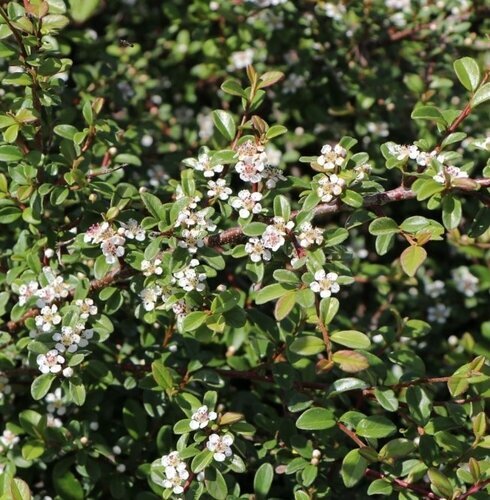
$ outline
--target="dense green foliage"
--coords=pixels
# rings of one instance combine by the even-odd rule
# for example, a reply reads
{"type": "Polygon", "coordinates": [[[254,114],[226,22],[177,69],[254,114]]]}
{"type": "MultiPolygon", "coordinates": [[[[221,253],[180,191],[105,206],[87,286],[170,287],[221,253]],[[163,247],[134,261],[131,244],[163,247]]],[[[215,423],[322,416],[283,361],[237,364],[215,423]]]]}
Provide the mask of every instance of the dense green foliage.
{"type": "Polygon", "coordinates": [[[486,499],[490,493],[490,445],[485,404],[490,392],[490,160],[490,58],[488,6],[477,0],[432,1],[201,0],[28,0],[0,2],[0,317],[0,499],[279,499],[364,498],[373,495],[402,499],[486,499]]]}

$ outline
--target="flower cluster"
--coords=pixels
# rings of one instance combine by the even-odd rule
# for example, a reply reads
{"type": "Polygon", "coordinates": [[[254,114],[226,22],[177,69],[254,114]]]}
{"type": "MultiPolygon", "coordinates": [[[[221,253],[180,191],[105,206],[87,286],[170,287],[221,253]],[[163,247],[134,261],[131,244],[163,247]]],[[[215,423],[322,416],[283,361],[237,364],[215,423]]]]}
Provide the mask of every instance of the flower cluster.
{"type": "Polygon", "coordinates": [[[235,166],[235,170],[243,181],[253,183],[259,183],[262,179],[262,173],[268,163],[267,154],[263,145],[248,140],[242,144],[237,149],[237,153],[238,161],[235,166]]]}
{"type": "Polygon", "coordinates": [[[281,216],[275,216],[273,219],[273,223],[267,226],[260,239],[258,238],[250,238],[245,247],[246,252],[249,254],[252,261],[257,262],[263,260],[267,261],[271,259],[271,251],[276,252],[285,244],[285,237],[294,227],[294,222],[290,221],[286,222],[281,216]]]}
{"type": "Polygon", "coordinates": [[[161,464],[164,468],[165,474],[165,479],[162,484],[164,488],[172,489],[173,494],[179,495],[184,492],[184,486],[186,481],[189,477],[189,473],[186,464],[182,460],[178,452],[174,451],[167,455],[164,455],[161,459],[161,464]]]}
{"type": "Polygon", "coordinates": [[[98,223],[91,226],[86,232],[84,236],[84,243],[99,244],[108,264],[114,264],[117,260],[117,259],[125,255],[125,247],[124,247],[126,240],[124,236],[127,230],[123,227],[116,231],[106,220],[100,224],[98,223]]]}
{"type": "Polygon", "coordinates": [[[29,299],[33,296],[37,298],[36,303],[37,307],[43,308],[47,305],[51,304],[55,301],[66,299],[70,294],[72,290],[71,286],[65,282],[62,276],[57,276],[55,271],[48,266],[43,267],[43,274],[47,284],[43,287],[36,281],[32,280],[25,284],[21,284],[18,289],[18,293],[19,297],[18,302],[20,306],[25,305],[29,299]]]}

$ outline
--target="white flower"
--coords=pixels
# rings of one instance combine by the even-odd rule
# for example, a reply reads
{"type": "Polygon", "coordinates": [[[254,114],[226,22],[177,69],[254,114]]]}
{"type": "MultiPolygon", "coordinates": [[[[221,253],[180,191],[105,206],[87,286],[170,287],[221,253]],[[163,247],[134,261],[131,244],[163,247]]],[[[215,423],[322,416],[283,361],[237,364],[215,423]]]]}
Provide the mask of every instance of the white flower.
{"type": "Polygon", "coordinates": [[[220,164],[213,165],[210,157],[205,153],[198,155],[198,160],[196,164],[195,169],[203,172],[204,177],[213,177],[215,174],[223,172],[224,166],[220,164]]]}
{"type": "Polygon", "coordinates": [[[335,171],[336,168],[344,163],[345,158],[346,154],[346,150],[338,144],[333,147],[327,144],[322,147],[321,151],[321,155],[316,158],[316,164],[324,170],[330,172],[335,171]]]}
{"type": "Polygon", "coordinates": [[[266,249],[262,240],[257,238],[250,238],[248,242],[247,242],[245,246],[245,250],[250,256],[251,262],[260,262],[261,260],[268,261],[271,259],[271,252],[267,249],[266,249]]]}
{"type": "Polygon", "coordinates": [[[213,136],[214,128],[214,124],[211,116],[208,114],[199,113],[197,116],[197,122],[199,126],[199,136],[203,141],[207,141],[213,136]]]}
{"type": "Polygon", "coordinates": [[[39,287],[39,284],[35,281],[30,281],[29,283],[20,285],[18,290],[19,298],[18,302],[20,306],[25,305],[28,299],[35,294],[39,287]]]}
{"type": "Polygon", "coordinates": [[[141,269],[144,275],[146,276],[150,276],[154,274],[156,275],[160,275],[163,273],[163,269],[161,266],[162,261],[158,258],[154,258],[154,259],[150,261],[146,260],[142,260],[141,265],[141,269]]]}
{"type": "Polygon", "coordinates": [[[356,175],[355,181],[358,182],[363,180],[368,177],[372,169],[370,165],[366,163],[364,164],[358,165],[354,167],[353,171],[357,174],[356,175]]]}
{"type": "Polygon", "coordinates": [[[63,426],[61,419],[57,418],[52,414],[48,414],[46,423],[47,427],[55,428],[59,428],[63,426]]]}
{"type": "Polygon", "coordinates": [[[282,91],[286,94],[291,93],[296,93],[299,89],[303,88],[306,82],[305,76],[296,74],[291,72],[283,83],[282,87],[282,91]]]}
{"type": "Polygon", "coordinates": [[[101,249],[103,254],[106,258],[106,262],[109,264],[113,264],[116,263],[118,258],[122,257],[125,253],[125,249],[123,245],[125,244],[125,238],[119,235],[115,235],[101,243],[101,249]]]}
{"type": "Polygon", "coordinates": [[[260,160],[260,157],[255,156],[251,156],[239,161],[235,166],[235,170],[243,181],[253,183],[257,183],[261,181],[262,177],[262,173],[266,165],[264,161],[260,160]]]}
{"type": "Polygon", "coordinates": [[[62,319],[58,312],[58,307],[54,304],[51,306],[44,306],[41,310],[39,315],[35,317],[35,323],[38,328],[44,332],[50,332],[53,328],[53,326],[59,324],[62,319]]]}
{"type": "Polygon", "coordinates": [[[372,134],[381,137],[386,137],[389,135],[389,131],[388,124],[385,122],[368,122],[367,125],[367,130],[372,134]]]}
{"type": "Polygon", "coordinates": [[[219,434],[211,434],[206,444],[208,449],[213,452],[213,458],[218,462],[222,462],[228,457],[232,456],[233,453],[231,449],[231,445],[233,444],[234,440],[233,436],[229,434],[222,436],[217,435],[219,434]]]}
{"type": "Polygon", "coordinates": [[[193,414],[189,425],[192,430],[202,429],[206,427],[210,421],[216,420],[217,416],[216,412],[212,411],[208,411],[208,406],[204,405],[195,412],[193,414]]]}
{"type": "Polygon", "coordinates": [[[268,189],[272,189],[276,187],[276,185],[279,181],[283,181],[287,180],[283,174],[282,170],[276,167],[267,164],[262,172],[263,179],[266,179],[266,186],[268,189]]]}
{"type": "Polygon", "coordinates": [[[96,315],[98,311],[97,307],[94,303],[93,299],[89,298],[84,299],[79,299],[75,301],[75,305],[79,308],[80,314],[80,318],[84,319],[88,319],[90,315],[96,315]]]}
{"type": "Polygon", "coordinates": [[[46,402],[48,403],[47,408],[48,413],[57,413],[60,417],[66,413],[66,407],[63,401],[63,397],[61,388],[56,388],[53,393],[48,393],[45,398],[46,402]]]}
{"type": "Polygon", "coordinates": [[[153,310],[158,299],[162,294],[163,292],[161,287],[157,285],[150,285],[142,290],[140,293],[140,297],[142,300],[144,309],[147,311],[153,310]]]}
{"type": "Polygon", "coordinates": [[[122,227],[122,233],[126,238],[130,239],[134,239],[138,241],[144,241],[146,237],[146,233],[144,229],[140,226],[136,220],[131,218],[129,219],[127,224],[121,223],[122,227]]]}
{"type": "Polygon", "coordinates": [[[397,160],[402,161],[409,159],[415,159],[419,156],[420,152],[417,146],[413,145],[408,146],[395,144],[393,143],[388,143],[388,150],[391,155],[395,156],[397,160]]]}
{"type": "Polygon", "coordinates": [[[165,467],[165,474],[166,478],[163,482],[163,487],[165,488],[172,489],[174,494],[181,494],[184,490],[183,486],[189,477],[189,474],[187,470],[186,465],[181,459],[177,451],[173,451],[168,455],[163,456],[160,461],[162,466],[165,467]]]}
{"type": "Polygon", "coordinates": [[[341,178],[334,174],[322,177],[318,182],[317,194],[321,199],[321,201],[328,203],[332,201],[336,197],[340,196],[345,186],[345,181],[341,178]]]}
{"type": "Polygon", "coordinates": [[[62,372],[63,376],[67,378],[70,378],[73,374],[73,369],[70,367],[65,367],[62,372]]]}
{"type": "Polygon", "coordinates": [[[440,280],[436,280],[432,282],[426,282],[425,285],[425,292],[429,297],[433,298],[437,298],[444,293],[445,287],[445,283],[440,280]]]}
{"type": "Polygon", "coordinates": [[[63,367],[61,366],[65,361],[65,357],[61,356],[58,350],[53,349],[44,354],[38,355],[36,360],[40,371],[43,373],[59,373],[63,367]]]}
{"type": "Polygon", "coordinates": [[[342,20],[343,16],[346,12],[346,10],[345,6],[341,3],[334,4],[334,3],[327,2],[324,6],[326,16],[338,21],[342,20]]]}
{"type": "Polygon", "coordinates": [[[298,237],[300,245],[304,248],[308,248],[310,246],[314,244],[319,245],[323,242],[323,232],[320,228],[314,227],[308,222],[304,222],[300,228],[301,232],[298,237]]]}
{"type": "Polygon", "coordinates": [[[232,189],[227,186],[225,179],[218,179],[217,181],[209,180],[208,185],[209,189],[207,193],[208,197],[217,197],[222,200],[227,200],[232,193],[232,189]]]}
{"type": "Polygon", "coordinates": [[[234,198],[231,202],[231,206],[239,211],[239,216],[242,218],[248,218],[252,214],[256,214],[261,212],[262,208],[261,204],[259,202],[262,198],[262,194],[258,192],[254,192],[252,193],[247,190],[241,190],[238,194],[238,198],[234,198]]]}
{"type": "Polygon", "coordinates": [[[427,317],[429,322],[435,322],[441,324],[445,324],[451,312],[450,308],[443,304],[438,304],[432,308],[432,306],[428,308],[428,315],[427,317]]]}
{"type": "Polygon", "coordinates": [[[295,225],[293,221],[290,221],[286,222],[283,217],[279,216],[275,216],[273,219],[273,226],[280,234],[285,235],[293,229],[295,225]]]}
{"type": "Polygon", "coordinates": [[[190,291],[194,290],[198,291],[202,291],[206,288],[204,282],[206,278],[206,273],[198,273],[195,268],[200,264],[196,259],[192,259],[189,267],[183,270],[177,272],[173,274],[174,277],[173,282],[177,282],[178,286],[182,288],[186,291],[190,291]]]}
{"type": "Polygon", "coordinates": [[[52,338],[56,342],[55,347],[58,351],[62,353],[66,351],[71,353],[76,352],[79,346],[83,347],[87,345],[87,341],[81,339],[80,335],[74,332],[72,327],[67,326],[63,326],[61,333],[55,333],[52,338]]]}
{"type": "Polygon", "coordinates": [[[253,63],[254,50],[251,48],[247,48],[246,50],[233,52],[230,57],[232,66],[235,69],[241,69],[245,68],[253,63]]]}
{"type": "Polygon", "coordinates": [[[186,248],[192,254],[196,253],[198,249],[204,246],[204,237],[206,236],[206,232],[199,229],[183,229],[182,232],[182,236],[184,239],[179,241],[178,244],[181,248],[186,248]]]}
{"type": "Polygon", "coordinates": [[[14,448],[12,447],[20,441],[20,438],[15,434],[11,431],[7,429],[6,428],[3,432],[2,436],[0,436],[0,442],[3,446],[4,448],[9,449],[14,448]]]}
{"type": "Polygon", "coordinates": [[[337,293],[340,288],[337,282],[338,274],[334,272],[325,273],[323,269],[316,272],[314,276],[315,280],[310,283],[310,287],[313,292],[319,293],[322,298],[326,298],[330,297],[333,293],[337,293]]]}
{"type": "Polygon", "coordinates": [[[113,264],[118,261],[116,260],[125,254],[125,250],[124,246],[126,239],[111,227],[108,222],[104,221],[103,223],[91,226],[84,235],[84,242],[95,244],[99,244],[103,254],[106,258],[106,263],[113,264]]]}
{"type": "Polygon", "coordinates": [[[448,166],[443,168],[443,170],[437,174],[432,177],[437,182],[441,184],[446,184],[446,178],[448,178],[450,183],[453,178],[469,178],[468,173],[455,166],[448,166]]]}
{"type": "Polygon", "coordinates": [[[478,291],[478,285],[479,281],[477,277],[472,274],[465,265],[457,268],[452,271],[452,277],[455,283],[456,289],[463,294],[468,297],[473,297],[478,291]]]}
{"type": "Polygon", "coordinates": [[[266,248],[270,249],[275,252],[282,246],[285,244],[285,239],[283,233],[278,230],[274,225],[268,225],[262,236],[262,245],[266,248]]]}

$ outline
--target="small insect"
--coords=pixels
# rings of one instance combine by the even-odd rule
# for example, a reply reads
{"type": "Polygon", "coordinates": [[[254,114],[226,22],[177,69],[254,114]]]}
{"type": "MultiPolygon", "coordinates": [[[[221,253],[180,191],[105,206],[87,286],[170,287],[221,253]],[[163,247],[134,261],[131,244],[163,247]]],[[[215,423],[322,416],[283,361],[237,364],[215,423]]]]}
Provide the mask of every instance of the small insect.
{"type": "Polygon", "coordinates": [[[120,39],[119,41],[119,45],[122,47],[134,47],[134,44],[124,39],[120,39]]]}

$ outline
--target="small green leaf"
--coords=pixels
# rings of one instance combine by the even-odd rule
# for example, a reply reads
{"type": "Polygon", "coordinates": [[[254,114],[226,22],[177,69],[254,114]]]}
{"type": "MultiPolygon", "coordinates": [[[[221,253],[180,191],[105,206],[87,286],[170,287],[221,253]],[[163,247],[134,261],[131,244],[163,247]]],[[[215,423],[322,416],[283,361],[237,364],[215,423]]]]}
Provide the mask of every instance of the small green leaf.
{"type": "Polygon", "coordinates": [[[407,275],[413,277],[418,269],[423,263],[427,259],[427,254],[426,250],[422,247],[418,246],[410,246],[403,251],[400,257],[400,260],[402,268],[407,275]]]}
{"type": "Polygon", "coordinates": [[[193,459],[191,465],[191,470],[196,474],[200,472],[206,468],[213,460],[213,452],[207,449],[205,449],[196,455],[193,459]]]}
{"type": "Polygon", "coordinates": [[[296,302],[296,290],[292,290],[285,293],[277,300],[274,311],[274,315],[277,320],[280,321],[287,317],[290,313],[294,306],[296,302]]]}
{"type": "Polygon", "coordinates": [[[369,462],[361,455],[358,449],[354,449],[347,453],[342,461],[341,472],[341,476],[345,486],[348,488],[355,486],[363,477],[369,462]]]}
{"type": "Polygon", "coordinates": [[[355,373],[366,369],[370,366],[368,360],[365,355],[358,352],[347,350],[338,350],[333,355],[333,361],[338,364],[342,370],[348,373],[355,373]]]}
{"type": "Polygon", "coordinates": [[[344,330],[335,332],[330,335],[330,339],[334,342],[341,345],[355,349],[367,349],[370,347],[371,343],[368,337],[363,333],[358,331],[352,330],[344,330]]]}
{"type": "Polygon", "coordinates": [[[296,354],[304,356],[309,356],[321,353],[325,350],[325,344],[323,340],[319,338],[315,337],[311,335],[303,335],[302,337],[296,338],[290,346],[290,350],[296,354]]]}
{"type": "Polygon", "coordinates": [[[324,408],[320,408],[311,408],[307,410],[297,419],[296,424],[296,428],[304,430],[321,430],[330,428],[335,426],[336,422],[334,414],[332,410],[324,408]]]}
{"type": "Polygon", "coordinates": [[[168,368],[164,366],[163,362],[159,360],[155,360],[151,365],[153,377],[157,383],[160,387],[166,390],[171,389],[173,385],[172,377],[170,372],[168,368]]]}
{"type": "Polygon", "coordinates": [[[270,140],[271,139],[284,134],[289,130],[285,127],[281,125],[273,125],[267,130],[266,134],[266,138],[270,140]]]}
{"type": "Polygon", "coordinates": [[[370,438],[384,438],[396,433],[397,429],[396,425],[388,419],[384,417],[380,416],[371,416],[361,420],[356,427],[356,431],[358,435],[363,437],[370,438]]]}
{"type": "Polygon", "coordinates": [[[53,382],[56,378],[54,374],[50,373],[46,373],[39,376],[35,378],[31,385],[31,394],[34,400],[38,400],[42,399],[48,392],[53,382]]]}
{"type": "Polygon", "coordinates": [[[452,498],[453,494],[453,488],[448,478],[440,471],[436,469],[432,468],[427,471],[431,484],[431,489],[437,494],[447,498],[452,498]]]}
{"type": "Polygon", "coordinates": [[[219,131],[227,140],[231,141],[234,139],[236,132],[236,128],[234,120],[231,114],[223,110],[214,110],[212,114],[213,121],[216,127],[219,131]]]}
{"type": "Polygon", "coordinates": [[[441,124],[445,125],[446,121],[438,108],[434,106],[417,106],[411,114],[411,118],[425,120],[434,121],[441,124]]]}
{"type": "Polygon", "coordinates": [[[278,71],[269,71],[271,72],[267,72],[260,76],[258,88],[263,88],[268,87],[276,83],[282,79],[284,78],[284,74],[282,72],[278,71]]]}
{"type": "Polygon", "coordinates": [[[456,60],[453,65],[456,74],[459,80],[464,87],[468,90],[474,92],[478,86],[480,81],[480,70],[478,65],[476,61],[469,57],[463,57],[463,58],[456,60]]]}
{"type": "Polygon", "coordinates": [[[471,100],[472,107],[475,107],[489,100],[490,100],[490,83],[486,83],[483,85],[478,89],[473,97],[472,102],[471,100]]]}
{"type": "Polygon", "coordinates": [[[457,198],[451,195],[446,195],[448,196],[444,196],[442,203],[442,218],[444,225],[448,230],[455,229],[460,223],[462,216],[462,206],[461,201],[457,198]]]}
{"type": "Polygon", "coordinates": [[[239,81],[233,79],[230,79],[226,80],[222,83],[221,88],[224,92],[234,96],[243,97],[244,95],[244,91],[239,82],[239,81]]]}
{"type": "Polygon", "coordinates": [[[254,479],[254,491],[257,499],[266,499],[271,487],[274,475],[274,471],[272,465],[268,463],[263,463],[257,470],[254,479]]]}
{"type": "Polygon", "coordinates": [[[369,232],[373,235],[377,236],[381,235],[392,234],[399,232],[398,224],[392,219],[388,217],[380,217],[371,222],[369,226],[369,232]]]}

